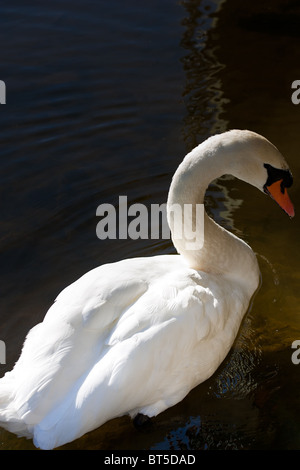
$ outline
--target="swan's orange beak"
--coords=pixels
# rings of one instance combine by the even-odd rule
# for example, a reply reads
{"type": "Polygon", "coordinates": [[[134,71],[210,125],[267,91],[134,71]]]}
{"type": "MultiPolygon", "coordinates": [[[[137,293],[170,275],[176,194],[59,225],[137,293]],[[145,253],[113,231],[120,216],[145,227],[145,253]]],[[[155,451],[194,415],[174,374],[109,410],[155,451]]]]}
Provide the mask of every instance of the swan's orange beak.
{"type": "Polygon", "coordinates": [[[269,186],[266,186],[267,191],[270,195],[279,205],[290,217],[294,217],[295,214],[294,207],[290,199],[286,189],[282,184],[282,179],[280,180],[275,182],[269,186]]]}

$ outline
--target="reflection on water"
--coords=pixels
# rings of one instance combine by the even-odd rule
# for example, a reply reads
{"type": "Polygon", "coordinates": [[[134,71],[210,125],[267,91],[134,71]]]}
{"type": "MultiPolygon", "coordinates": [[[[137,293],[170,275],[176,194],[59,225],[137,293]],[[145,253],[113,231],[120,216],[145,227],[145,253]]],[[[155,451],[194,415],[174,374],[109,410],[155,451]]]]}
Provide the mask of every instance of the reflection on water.
{"type": "MultiPolygon", "coordinates": [[[[298,128],[300,110],[290,101],[290,83],[300,76],[296,27],[299,9],[294,1],[255,2],[232,0],[185,0],[180,2],[152,0],[141,7],[137,0],[124,3],[118,0],[82,3],[78,0],[71,4],[55,1],[38,12],[33,6],[2,6],[0,37],[5,44],[9,33],[9,47],[2,49],[3,79],[7,85],[7,102],[0,131],[2,224],[0,237],[1,311],[0,339],[7,344],[7,365],[0,365],[0,375],[11,368],[18,357],[27,330],[41,320],[59,291],[86,271],[100,264],[132,256],[144,256],[174,252],[170,240],[100,241],[96,238],[96,209],[102,202],[117,204],[120,195],[128,195],[128,205],[138,201],[148,204],[165,202],[172,174],[186,152],[209,135],[234,127],[249,128],[265,135],[286,155],[294,174],[295,184],[290,193],[296,204],[299,188],[298,128]]],[[[185,400],[157,417],[148,433],[137,432],[128,418],[116,419],[63,448],[70,449],[285,449],[300,448],[299,371],[291,360],[291,342],[300,338],[298,219],[291,221],[268,199],[254,189],[227,176],[210,184],[206,200],[207,211],[223,226],[232,230],[250,244],[258,255],[262,276],[261,286],[253,301],[232,351],[212,378],[192,391],[185,400]]],[[[0,449],[33,449],[33,443],[0,430],[0,449]]]]}
{"type": "Polygon", "coordinates": [[[187,115],[184,121],[184,137],[189,149],[190,150],[206,138],[216,133],[223,132],[228,129],[228,124],[221,116],[224,110],[224,106],[228,100],[223,96],[221,79],[219,77],[220,71],[224,68],[224,64],[220,63],[216,53],[217,44],[212,44],[210,38],[217,23],[217,13],[221,10],[224,0],[216,0],[214,1],[200,1],[196,2],[186,1],[181,2],[186,12],[186,14],[182,22],[185,29],[182,36],[181,46],[187,51],[186,55],[182,58],[183,65],[186,76],[186,86],[183,94],[184,100],[187,110],[187,115]]]}

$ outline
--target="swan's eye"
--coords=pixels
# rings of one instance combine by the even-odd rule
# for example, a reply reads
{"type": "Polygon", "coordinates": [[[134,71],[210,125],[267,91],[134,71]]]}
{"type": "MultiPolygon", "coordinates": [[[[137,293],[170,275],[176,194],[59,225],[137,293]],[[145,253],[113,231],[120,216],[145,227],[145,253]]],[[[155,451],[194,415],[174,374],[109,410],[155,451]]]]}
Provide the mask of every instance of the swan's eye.
{"type": "Polygon", "coordinates": [[[281,169],[275,168],[269,164],[264,164],[264,166],[267,170],[268,176],[267,180],[264,186],[264,190],[268,187],[269,187],[274,183],[281,180],[280,188],[282,193],[284,193],[285,188],[289,188],[293,183],[293,178],[291,173],[290,170],[286,169],[281,169]]]}
{"type": "Polygon", "coordinates": [[[287,214],[292,218],[295,214],[293,205],[288,195],[286,188],[291,186],[293,182],[292,174],[289,170],[277,169],[268,164],[266,164],[263,166],[267,169],[268,175],[267,181],[263,187],[265,193],[271,196],[287,214]]]}

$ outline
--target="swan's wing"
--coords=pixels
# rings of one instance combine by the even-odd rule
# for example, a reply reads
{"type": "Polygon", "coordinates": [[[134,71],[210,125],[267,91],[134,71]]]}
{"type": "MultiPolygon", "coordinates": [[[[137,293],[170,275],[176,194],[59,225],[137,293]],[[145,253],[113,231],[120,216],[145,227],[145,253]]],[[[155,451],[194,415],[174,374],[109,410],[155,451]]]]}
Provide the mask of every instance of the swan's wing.
{"type": "Polygon", "coordinates": [[[139,412],[153,416],[179,401],[196,385],[211,375],[227,353],[237,329],[233,328],[228,314],[224,317],[223,309],[229,306],[221,302],[222,290],[217,288],[213,292],[191,277],[189,273],[172,273],[161,278],[158,284],[153,283],[121,316],[105,339],[106,348],[93,365],[72,387],[58,408],[52,410],[35,429],[35,443],[40,446],[56,446],[72,440],[99,426],[108,420],[128,413],[133,416],[139,412]],[[227,330],[231,332],[226,339],[227,330]],[[220,336],[221,330],[226,337],[220,336]]]}
{"type": "MultiPolygon", "coordinates": [[[[35,428],[34,432],[36,445],[45,447],[56,446],[76,438],[102,424],[109,419],[128,413],[134,415],[140,410],[146,411],[152,416],[180,400],[191,389],[191,371],[196,365],[193,361],[192,355],[194,346],[209,333],[209,322],[201,322],[203,311],[201,289],[193,295],[196,285],[189,277],[173,273],[173,280],[170,275],[163,275],[158,282],[148,283],[148,289],[128,307],[123,312],[109,331],[98,340],[101,345],[101,352],[76,382],[74,382],[57,407],[53,408],[35,428]]],[[[92,324],[97,324],[95,317],[92,324]]],[[[196,377],[192,377],[193,384],[196,377]]],[[[90,329],[90,333],[96,332],[90,329]]]]}
{"type": "Polygon", "coordinates": [[[0,421],[10,421],[16,423],[11,425],[11,429],[18,428],[18,424],[24,421],[30,425],[34,425],[48,413],[50,409],[56,406],[68,392],[80,377],[88,370],[101,355],[104,345],[104,339],[121,314],[147,290],[147,282],[142,280],[140,275],[136,277],[136,271],[130,263],[125,264],[120,262],[121,267],[126,269],[118,269],[118,262],[114,265],[104,265],[89,272],[62,291],[47,313],[43,321],[30,330],[24,343],[21,355],[13,370],[5,375],[0,382],[0,421]]]}
{"type": "Polygon", "coordinates": [[[128,260],[99,268],[87,274],[63,291],[47,314],[43,322],[31,330],[25,342],[20,359],[14,368],[0,384],[0,421],[6,418],[15,424],[24,433],[24,425],[34,436],[36,445],[45,448],[51,448],[72,440],[114,417],[129,413],[133,416],[139,411],[152,416],[182,399],[190,389],[213,373],[226,351],[218,331],[226,332],[227,306],[222,301],[224,281],[219,289],[217,281],[212,292],[207,286],[215,285],[211,278],[207,279],[180,265],[176,271],[177,257],[158,257],[150,261],[128,260]],[[3,392],[6,385],[8,407],[3,411],[3,392]]]}

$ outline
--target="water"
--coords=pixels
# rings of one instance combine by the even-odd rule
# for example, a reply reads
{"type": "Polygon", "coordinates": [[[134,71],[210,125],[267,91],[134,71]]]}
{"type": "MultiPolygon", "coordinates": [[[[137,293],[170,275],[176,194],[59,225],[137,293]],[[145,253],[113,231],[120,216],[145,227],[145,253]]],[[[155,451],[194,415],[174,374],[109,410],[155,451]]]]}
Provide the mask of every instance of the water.
{"type": "MultiPolygon", "coordinates": [[[[290,194],[296,206],[299,199],[299,133],[300,107],[291,102],[291,83],[300,77],[299,46],[300,9],[294,1],[255,2],[234,0],[214,1],[92,1],[63,1],[42,5],[37,2],[1,2],[1,78],[6,84],[7,104],[3,107],[0,132],[1,200],[0,267],[1,271],[0,338],[6,344],[6,364],[0,364],[0,376],[12,368],[19,356],[26,332],[41,319],[61,289],[94,266],[128,257],[175,252],[169,240],[99,240],[96,236],[96,208],[103,203],[117,204],[119,195],[127,195],[129,204],[136,202],[148,204],[165,202],[171,177],[185,153],[211,134],[233,128],[249,128],[266,136],[281,150],[290,164],[295,182],[290,194]]],[[[300,365],[292,364],[292,342],[300,337],[299,294],[299,219],[290,220],[272,201],[245,184],[229,178],[223,178],[209,186],[207,210],[218,222],[246,240],[257,253],[262,273],[262,283],[230,354],[212,378],[192,391],[184,401],[158,416],[149,433],[136,432],[128,418],[116,419],[63,448],[72,449],[296,449],[300,447],[299,378],[300,365]]],[[[0,449],[34,449],[31,442],[0,430],[0,449]]]]}

